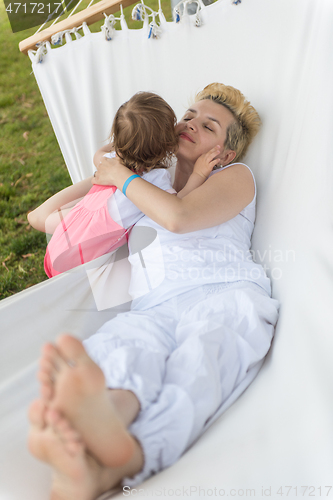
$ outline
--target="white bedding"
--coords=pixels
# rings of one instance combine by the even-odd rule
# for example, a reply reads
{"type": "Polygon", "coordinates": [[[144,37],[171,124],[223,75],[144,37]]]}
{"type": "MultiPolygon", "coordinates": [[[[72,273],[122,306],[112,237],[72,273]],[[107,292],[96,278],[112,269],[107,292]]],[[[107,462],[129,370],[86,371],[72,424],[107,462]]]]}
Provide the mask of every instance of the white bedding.
{"type": "MultiPolygon", "coordinates": [[[[204,9],[202,27],[166,25],[161,40],[146,40],[143,32],[130,32],[113,40],[122,55],[116,56],[110,52],[106,64],[94,63],[94,50],[104,55],[101,38],[82,39],[54,52],[74,56],[76,42],[88,45],[85,60],[93,65],[91,73],[103,71],[104,82],[82,117],[83,107],[68,126],[74,133],[55,127],[73,180],[90,174],[92,152],[107,135],[110,119],[101,112],[109,106],[111,110],[139,89],[154,90],[163,95],[180,115],[188,104],[188,96],[212,81],[221,81],[241,89],[259,111],[264,125],[245,159],[256,175],[258,190],[257,221],[252,241],[257,260],[265,265],[273,283],[273,296],[281,302],[280,317],[272,350],[256,380],[241,397],[174,466],[141,485],[151,497],[168,496],[197,499],[210,496],[253,497],[246,489],[255,490],[255,497],[287,498],[333,498],[333,362],[333,323],[331,317],[333,293],[333,223],[332,218],[333,150],[333,67],[332,63],[333,31],[333,2],[329,0],[244,0],[237,7],[228,0],[220,0],[204,9]],[[86,138],[75,138],[75,120],[86,122],[86,138]],[[133,37],[137,53],[126,52],[133,37]],[[100,92],[103,96],[110,87],[113,94],[99,102],[100,92]],[[131,69],[127,58],[134,60],[131,69]]],[[[1,432],[0,465],[0,500],[42,500],[48,498],[49,470],[28,455],[25,445],[27,428],[26,413],[29,402],[37,396],[36,365],[41,345],[65,330],[84,338],[118,310],[124,310],[128,297],[125,283],[118,303],[107,309],[92,293],[85,268],[59,277],[0,302],[1,333],[0,342],[0,428],[1,432]]],[[[46,59],[35,71],[40,84],[43,79],[42,71],[49,63],[46,59]]],[[[50,97],[45,97],[50,115],[54,116],[50,97]]]]}

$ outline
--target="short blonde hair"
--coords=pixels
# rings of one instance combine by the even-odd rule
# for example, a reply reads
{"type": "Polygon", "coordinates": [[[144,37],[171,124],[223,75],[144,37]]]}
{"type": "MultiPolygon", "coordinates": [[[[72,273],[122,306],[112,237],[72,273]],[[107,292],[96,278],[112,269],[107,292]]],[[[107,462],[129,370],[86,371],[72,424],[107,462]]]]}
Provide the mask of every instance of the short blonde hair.
{"type": "Polygon", "coordinates": [[[177,120],[174,112],[164,99],[158,95],[150,92],[137,92],[130,100],[126,102],[118,109],[113,122],[111,133],[111,142],[116,152],[123,162],[125,166],[135,172],[140,173],[147,172],[156,167],[163,168],[168,168],[171,158],[175,153],[178,146],[178,138],[175,132],[175,127],[177,120]]]}
{"type": "Polygon", "coordinates": [[[226,107],[231,112],[235,119],[235,122],[231,123],[227,129],[226,139],[224,145],[225,148],[236,152],[236,156],[233,161],[235,163],[244,157],[251,142],[259,130],[261,123],[260,117],[255,109],[240,91],[231,86],[227,86],[220,83],[211,83],[195,96],[195,102],[205,99],[209,99],[226,107]]]}

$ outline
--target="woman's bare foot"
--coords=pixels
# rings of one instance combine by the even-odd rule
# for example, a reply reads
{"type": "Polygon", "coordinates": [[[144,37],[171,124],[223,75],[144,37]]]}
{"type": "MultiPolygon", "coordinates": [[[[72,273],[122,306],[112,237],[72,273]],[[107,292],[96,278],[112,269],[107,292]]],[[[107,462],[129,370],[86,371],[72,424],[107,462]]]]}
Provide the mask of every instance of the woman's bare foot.
{"type": "Polygon", "coordinates": [[[59,418],[56,423],[50,424],[48,412],[44,402],[37,400],[32,403],[29,412],[29,417],[31,424],[28,441],[29,451],[37,458],[51,465],[54,471],[51,492],[51,500],[92,500],[102,493],[116,486],[119,482],[119,473],[99,464],[94,458],[87,454],[79,435],[70,425],[66,418],[59,418]]]}
{"type": "Polygon", "coordinates": [[[87,448],[101,463],[110,467],[119,467],[129,462],[137,444],[124,425],[111,402],[106,388],[104,375],[100,368],[95,364],[87,354],[81,342],[77,339],[68,335],[63,335],[58,340],[55,346],[48,344],[44,347],[43,355],[41,360],[39,376],[42,396],[48,403],[49,409],[49,416],[55,424],[62,415],[66,417],[74,428],[79,432],[87,448]]]}

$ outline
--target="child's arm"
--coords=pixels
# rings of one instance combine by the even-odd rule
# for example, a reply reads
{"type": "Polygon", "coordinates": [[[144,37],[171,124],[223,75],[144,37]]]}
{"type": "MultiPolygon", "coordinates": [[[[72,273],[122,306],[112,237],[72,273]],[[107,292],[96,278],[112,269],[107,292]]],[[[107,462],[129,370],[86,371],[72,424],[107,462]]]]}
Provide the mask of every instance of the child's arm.
{"type": "Polygon", "coordinates": [[[193,172],[189,178],[186,184],[182,190],[177,193],[177,197],[179,198],[183,198],[192,191],[203,184],[207,178],[199,174],[193,172]]]}
{"type": "Polygon", "coordinates": [[[105,154],[111,152],[113,149],[113,147],[111,143],[100,148],[95,154],[93,160],[94,165],[97,167],[105,154]]]}
{"type": "Polygon", "coordinates": [[[41,205],[27,215],[28,220],[31,226],[40,231],[52,234],[57,226],[61,221],[62,219],[80,199],[86,195],[92,186],[92,176],[84,180],[66,188],[52,196],[41,205]]]}
{"type": "MultiPolygon", "coordinates": [[[[31,226],[40,231],[52,234],[60,222],[67,214],[88,192],[91,189],[92,185],[91,181],[92,177],[90,177],[69,187],[68,187],[52,196],[41,205],[28,214],[27,218],[31,226]]],[[[100,162],[105,153],[112,151],[112,145],[109,144],[99,149],[95,154],[93,160],[96,167],[100,162]]]]}
{"type": "Polygon", "coordinates": [[[207,153],[200,156],[196,162],[192,173],[183,189],[177,193],[177,198],[183,198],[192,191],[197,188],[201,186],[207,179],[216,164],[217,165],[221,159],[215,157],[220,153],[220,146],[217,146],[211,150],[207,153]]]}

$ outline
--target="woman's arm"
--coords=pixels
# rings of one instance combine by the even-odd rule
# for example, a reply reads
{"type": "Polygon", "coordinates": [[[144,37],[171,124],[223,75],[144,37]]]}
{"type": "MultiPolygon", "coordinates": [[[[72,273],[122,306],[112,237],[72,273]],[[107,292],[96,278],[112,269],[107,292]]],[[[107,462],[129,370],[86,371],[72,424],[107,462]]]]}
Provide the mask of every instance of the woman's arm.
{"type": "MultiPolygon", "coordinates": [[[[126,196],[145,214],[163,227],[175,233],[185,233],[214,226],[230,220],[243,210],[252,200],[254,195],[254,183],[251,173],[248,168],[241,164],[236,164],[212,176],[198,188],[193,190],[183,198],[179,198],[163,191],[140,178],[135,178],[127,187],[126,196]]],[[[104,158],[100,164],[95,177],[93,183],[105,185],[115,185],[121,190],[126,180],[133,174],[121,164],[119,159],[108,159],[104,158]]]]}
{"type": "Polygon", "coordinates": [[[52,234],[57,226],[61,221],[62,219],[78,201],[88,193],[92,186],[92,176],[84,180],[66,188],[52,196],[41,205],[27,215],[28,220],[31,226],[40,231],[52,234]]]}

